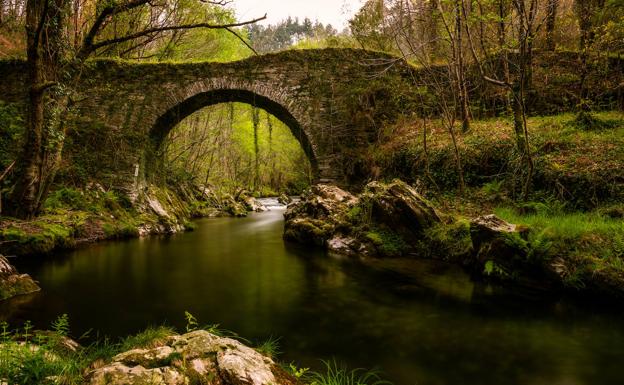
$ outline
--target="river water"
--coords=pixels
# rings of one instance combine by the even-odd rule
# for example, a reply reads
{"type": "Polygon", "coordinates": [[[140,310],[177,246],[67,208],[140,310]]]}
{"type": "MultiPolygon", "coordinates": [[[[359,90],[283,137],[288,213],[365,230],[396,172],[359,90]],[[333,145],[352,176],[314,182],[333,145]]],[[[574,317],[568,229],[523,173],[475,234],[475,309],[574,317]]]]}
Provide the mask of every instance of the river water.
{"type": "Polygon", "coordinates": [[[281,236],[283,228],[283,208],[274,207],[272,211],[240,219],[226,218],[199,220],[195,231],[168,237],[157,237],[99,244],[51,257],[42,262],[16,261],[19,268],[39,280],[43,289],[41,293],[0,303],[0,317],[15,325],[29,319],[38,327],[45,327],[60,314],[69,313],[73,336],[92,329],[91,335],[118,337],[139,331],[147,326],[165,324],[184,330],[184,312],[189,311],[205,324],[218,324],[256,343],[271,337],[280,338],[281,361],[293,362],[302,367],[321,368],[320,359],[334,359],[351,367],[378,367],[386,378],[398,385],[478,384],[485,385],[539,384],[558,385],[615,385],[624,383],[624,312],[621,306],[608,306],[522,296],[491,286],[475,285],[459,267],[429,261],[399,260],[356,261],[284,242],[281,236]]]}

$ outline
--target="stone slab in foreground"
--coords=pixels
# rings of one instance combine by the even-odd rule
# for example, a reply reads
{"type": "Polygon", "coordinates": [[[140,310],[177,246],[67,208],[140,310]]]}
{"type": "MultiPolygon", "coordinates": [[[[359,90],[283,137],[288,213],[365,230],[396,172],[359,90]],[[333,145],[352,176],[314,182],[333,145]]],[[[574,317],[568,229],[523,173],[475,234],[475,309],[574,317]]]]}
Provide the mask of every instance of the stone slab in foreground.
{"type": "Polygon", "coordinates": [[[148,349],[134,349],[115,356],[110,364],[95,370],[89,376],[88,385],[138,385],[142,384],[167,385],[207,384],[224,385],[296,385],[298,381],[282,369],[271,359],[233,339],[217,336],[206,331],[200,330],[177,336],[171,336],[163,345],[148,349]]]}

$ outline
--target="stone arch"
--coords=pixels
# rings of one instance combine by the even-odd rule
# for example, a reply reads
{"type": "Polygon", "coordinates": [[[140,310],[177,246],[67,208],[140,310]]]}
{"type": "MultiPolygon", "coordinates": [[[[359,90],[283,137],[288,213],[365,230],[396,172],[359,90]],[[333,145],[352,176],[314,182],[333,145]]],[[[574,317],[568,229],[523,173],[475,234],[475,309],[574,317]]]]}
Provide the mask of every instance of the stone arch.
{"type": "Polygon", "coordinates": [[[202,83],[199,87],[195,85],[176,95],[171,96],[166,109],[155,121],[149,133],[150,138],[157,153],[168,134],[177,124],[190,115],[203,108],[222,103],[233,102],[246,103],[265,110],[288,126],[294,137],[298,140],[312,167],[315,177],[318,177],[318,165],[316,149],[305,129],[305,111],[300,111],[290,99],[286,93],[274,91],[264,87],[243,87],[239,84],[232,84],[231,79],[227,85],[217,82],[220,87],[215,87],[214,81],[207,87],[202,83]]]}

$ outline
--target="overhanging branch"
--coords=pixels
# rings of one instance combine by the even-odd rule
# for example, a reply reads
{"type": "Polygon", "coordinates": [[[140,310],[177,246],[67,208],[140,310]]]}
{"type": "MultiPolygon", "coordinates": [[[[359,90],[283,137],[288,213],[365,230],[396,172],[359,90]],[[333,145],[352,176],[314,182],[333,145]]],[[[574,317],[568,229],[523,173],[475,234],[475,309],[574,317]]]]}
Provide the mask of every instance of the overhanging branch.
{"type": "MultiPolygon", "coordinates": [[[[198,23],[194,24],[178,25],[150,28],[131,34],[91,44],[87,54],[92,52],[100,48],[110,45],[129,41],[153,34],[169,31],[186,30],[202,28],[207,29],[224,29],[237,35],[230,29],[255,23],[262,20],[266,19],[266,13],[264,16],[256,19],[236,23],[222,24],[198,23]]],[[[244,43],[253,50],[246,42],[244,43]]]]}

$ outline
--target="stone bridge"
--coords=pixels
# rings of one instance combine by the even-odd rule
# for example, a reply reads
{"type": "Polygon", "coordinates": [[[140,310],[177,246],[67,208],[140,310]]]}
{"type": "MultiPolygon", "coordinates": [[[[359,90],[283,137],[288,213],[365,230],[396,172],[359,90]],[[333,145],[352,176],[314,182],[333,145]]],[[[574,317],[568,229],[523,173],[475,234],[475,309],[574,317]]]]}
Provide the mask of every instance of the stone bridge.
{"type": "MultiPolygon", "coordinates": [[[[149,177],[158,171],[160,148],[170,130],[184,118],[203,107],[226,102],[244,102],[264,109],[285,123],[300,142],[312,165],[317,181],[332,181],[345,184],[358,167],[354,160],[361,149],[378,136],[378,129],[383,122],[394,119],[406,104],[397,91],[402,88],[409,89],[412,69],[403,60],[380,53],[354,49],[321,49],[317,50],[296,50],[258,56],[231,63],[198,62],[194,63],[144,63],[102,59],[89,61],[82,67],[78,82],[71,86],[78,91],[68,119],[70,130],[65,157],[72,164],[80,163],[83,174],[119,185],[126,185],[132,178],[136,184],[137,176],[149,177]]],[[[25,65],[22,61],[0,62],[0,101],[26,106],[25,65]]]]}

